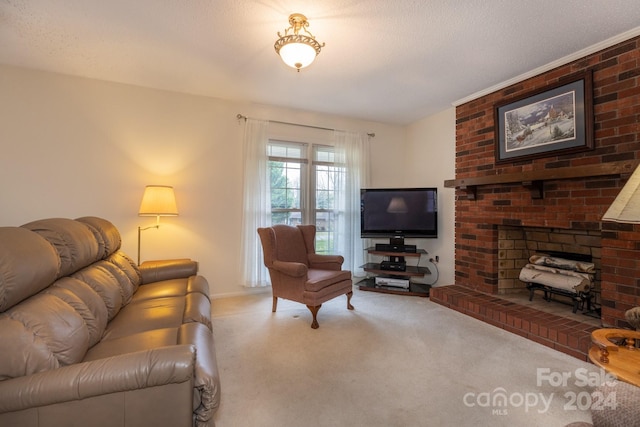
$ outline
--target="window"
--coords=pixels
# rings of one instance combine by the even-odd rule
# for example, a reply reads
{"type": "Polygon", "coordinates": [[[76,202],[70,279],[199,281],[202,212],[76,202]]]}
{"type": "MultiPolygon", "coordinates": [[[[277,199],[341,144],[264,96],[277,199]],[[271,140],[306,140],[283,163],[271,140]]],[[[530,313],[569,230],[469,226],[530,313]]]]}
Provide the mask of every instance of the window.
{"type": "Polygon", "coordinates": [[[316,252],[321,253],[336,253],[336,224],[338,212],[338,193],[344,182],[345,168],[335,164],[334,148],[330,146],[306,144],[271,140],[268,146],[270,184],[271,192],[271,224],[286,224],[291,225],[316,224],[316,252]]]}

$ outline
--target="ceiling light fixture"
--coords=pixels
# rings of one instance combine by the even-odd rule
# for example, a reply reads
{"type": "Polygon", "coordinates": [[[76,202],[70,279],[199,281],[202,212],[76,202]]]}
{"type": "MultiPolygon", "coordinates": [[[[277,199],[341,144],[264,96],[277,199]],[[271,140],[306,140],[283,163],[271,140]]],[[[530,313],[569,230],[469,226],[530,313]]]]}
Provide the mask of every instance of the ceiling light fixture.
{"type": "Polygon", "coordinates": [[[275,51],[279,54],[284,63],[293,68],[296,68],[298,72],[312,63],[317,55],[321,52],[321,48],[325,46],[325,43],[320,44],[308,30],[309,23],[304,15],[297,13],[289,15],[289,21],[290,27],[285,30],[284,35],[278,32],[279,39],[274,44],[275,51]]]}

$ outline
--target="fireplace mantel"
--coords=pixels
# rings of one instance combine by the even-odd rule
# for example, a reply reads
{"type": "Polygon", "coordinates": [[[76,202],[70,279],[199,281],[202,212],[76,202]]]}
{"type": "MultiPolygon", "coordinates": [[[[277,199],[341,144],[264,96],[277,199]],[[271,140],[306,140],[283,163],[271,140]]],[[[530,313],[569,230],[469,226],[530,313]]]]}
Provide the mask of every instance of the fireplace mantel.
{"type": "Polygon", "coordinates": [[[460,189],[465,191],[469,200],[475,200],[477,186],[520,183],[530,189],[532,199],[540,199],[544,197],[544,181],[605,176],[630,176],[638,164],[638,160],[601,163],[597,164],[545,169],[477,177],[445,180],[444,187],[460,189]]]}

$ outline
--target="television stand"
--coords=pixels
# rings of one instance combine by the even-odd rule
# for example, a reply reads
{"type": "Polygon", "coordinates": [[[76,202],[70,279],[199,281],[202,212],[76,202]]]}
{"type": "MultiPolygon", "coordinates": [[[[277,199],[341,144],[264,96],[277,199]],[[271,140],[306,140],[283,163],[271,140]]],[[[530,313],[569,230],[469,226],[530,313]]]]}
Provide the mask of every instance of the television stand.
{"type": "Polygon", "coordinates": [[[431,286],[427,284],[412,282],[410,278],[417,277],[423,277],[428,274],[431,274],[430,270],[426,267],[406,265],[405,257],[414,258],[418,258],[418,263],[421,256],[428,253],[422,249],[418,249],[414,252],[399,252],[394,250],[386,251],[378,250],[378,246],[367,248],[367,252],[371,255],[386,257],[385,261],[378,263],[366,263],[361,267],[367,272],[376,274],[374,276],[364,279],[359,282],[359,289],[365,291],[371,291],[385,293],[406,295],[428,297],[431,286]],[[404,266],[404,270],[382,268],[393,264],[399,264],[404,266]],[[387,285],[378,278],[389,278],[387,285]]]}

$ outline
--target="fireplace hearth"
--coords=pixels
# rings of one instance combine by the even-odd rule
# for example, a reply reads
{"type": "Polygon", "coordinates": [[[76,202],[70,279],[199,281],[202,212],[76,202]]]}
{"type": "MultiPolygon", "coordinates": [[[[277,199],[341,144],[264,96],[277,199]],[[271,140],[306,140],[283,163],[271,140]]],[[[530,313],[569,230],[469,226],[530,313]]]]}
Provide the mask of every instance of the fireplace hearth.
{"type": "Polygon", "coordinates": [[[434,302],[500,328],[582,360],[588,362],[588,351],[591,345],[591,332],[602,327],[600,320],[580,313],[574,314],[562,304],[556,304],[539,299],[530,303],[525,294],[512,293],[505,295],[491,295],[459,285],[448,285],[450,286],[433,287],[430,293],[430,300],[434,302]]]}

